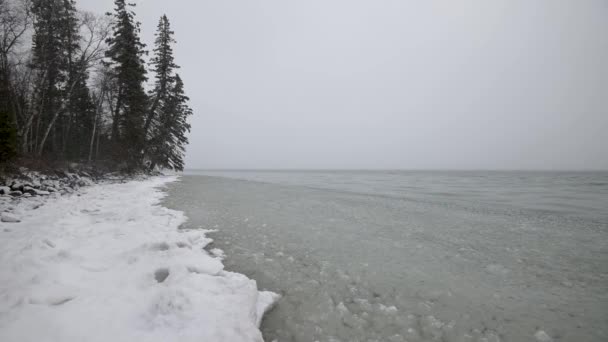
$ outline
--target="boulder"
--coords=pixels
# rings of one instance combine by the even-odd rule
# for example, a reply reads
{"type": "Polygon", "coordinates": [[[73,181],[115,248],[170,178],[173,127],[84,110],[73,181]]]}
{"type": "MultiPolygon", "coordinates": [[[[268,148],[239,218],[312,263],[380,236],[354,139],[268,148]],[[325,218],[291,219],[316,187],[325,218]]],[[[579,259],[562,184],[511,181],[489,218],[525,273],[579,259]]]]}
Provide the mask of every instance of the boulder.
{"type": "Polygon", "coordinates": [[[18,181],[14,181],[12,185],[11,184],[11,189],[14,191],[21,191],[23,187],[23,183],[22,183],[18,181]]]}
{"type": "Polygon", "coordinates": [[[91,179],[83,177],[79,181],[78,179],[77,185],[82,187],[87,186],[93,185],[93,183],[91,179]]]}
{"type": "Polygon", "coordinates": [[[22,191],[24,194],[37,195],[37,190],[29,186],[24,186],[22,191]]]}
{"type": "Polygon", "coordinates": [[[11,190],[11,188],[7,186],[0,186],[0,195],[6,195],[10,194],[11,190]]]}
{"type": "Polygon", "coordinates": [[[40,190],[36,190],[35,188],[35,191],[36,195],[41,196],[45,196],[50,195],[50,192],[48,191],[40,190]]]}
{"type": "Polygon", "coordinates": [[[20,218],[15,215],[10,213],[5,212],[1,214],[0,217],[1,222],[12,223],[16,223],[21,221],[20,218]]]}
{"type": "Polygon", "coordinates": [[[22,196],[22,192],[17,190],[16,190],[9,192],[9,195],[14,197],[18,197],[22,196]]]}

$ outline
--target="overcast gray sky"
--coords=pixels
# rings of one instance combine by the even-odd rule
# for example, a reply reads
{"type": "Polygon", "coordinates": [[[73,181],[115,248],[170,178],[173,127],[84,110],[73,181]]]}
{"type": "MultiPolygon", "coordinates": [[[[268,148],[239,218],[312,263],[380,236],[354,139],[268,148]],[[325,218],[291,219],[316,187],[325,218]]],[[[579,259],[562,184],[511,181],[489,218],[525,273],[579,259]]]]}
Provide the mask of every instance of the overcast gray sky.
{"type": "MultiPolygon", "coordinates": [[[[177,35],[176,57],[195,112],[187,155],[187,168],[269,168],[460,169],[608,169],[608,0],[457,0],[449,1],[365,0],[140,0],[136,12],[143,25],[143,38],[150,46],[159,16],[166,12],[177,35]]],[[[82,8],[98,12],[112,9],[113,0],[77,0],[82,8]]]]}

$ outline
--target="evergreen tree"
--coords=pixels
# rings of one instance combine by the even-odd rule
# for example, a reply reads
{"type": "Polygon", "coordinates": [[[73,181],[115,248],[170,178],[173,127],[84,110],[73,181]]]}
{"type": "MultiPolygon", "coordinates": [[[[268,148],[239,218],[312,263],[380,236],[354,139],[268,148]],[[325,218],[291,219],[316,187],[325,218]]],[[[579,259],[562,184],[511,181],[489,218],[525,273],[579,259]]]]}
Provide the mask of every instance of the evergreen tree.
{"type": "Polygon", "coordinates": [[[63,46],[62,53],[65,63],[66,82],[63,88],[63,96],[66,102],[66,109],[62,117],[61,123],[59,128],[62,136],[62,144],[61,155],[64,157],[74,157],[74,151],[81,147],[73,144],[72,133],[78,134],[82,133],[75,130],[74,124],[75,116],[82,116],[83,113],[77,111],[82,110],[77,103],[82,101],[82,96],[85,91],[88,96],[86,67],[83,65],[81,48],[79,43],[81,39],[78,26],[79,22],[77,15],[77,11],[74,0],[63,0],[63,11],[60,21],[60,29],[63,46]]]}
{"type": "Polygon", "coordinates": [[[174,61],[172,46],[175,42],[168,18],[164,14],[160,19],[156,35],[154,53],[150,63],[155,75],[155,83],[150,95],[152,101],[144,127],[148,140],[146,147],[146,157],[151,161],[151,168],[158,167],[182,170],[184,165],[183,158],[185,146],[187,142],[186,134],[190,129],[186,119],[192,112],[187,104],[188,100],[184,93],[183,83],[179,75],[175,74],[175,70],[179,68],[174,61]]]}
{"type": "Polygon", "coordinates": [[[85,159],[88,155],[88,146],[90,137],[93,127],[96,114],[94,105],[87,85],[88,77],[87,71],[82,61],[77,61],[74,66],[73,75],[75,84],[73,86],[69,100],[67,113],[69,113],[69,125],[65,135],[66,146],[65,157],[70,160],[74,160],[85,159]]]}
{"type": "Polygon", "coordinates": [[[173,37],[174,33],[171,29],[169,21],[165,14],[160,19],[157,29],[155,42],[154,55],[151,61],[152,70],[155,74],[155,82],[153,90],[149,93],[152,103],[148,113],[144,128],[144,132],[148,135],[150,126],[157,115],[158,108],[167,100],[168,94],[168,90],[175,84],[175,77],[174,70],[179,68],[174,62],[172,44],[176,43],[173,37]]]}
{"type": "Polygon", "coordinates": [[[65,157],[68,141],[71,134],[72,122],[74,115],[72,103],[76,85],[82,84],[83,75],[79,70],[83,56],[80,47],[79,21],[74,0],[33,0],[32,5],[32,12],[34,16],[33,56],[32,67],[39,72],[36,90],[36,103],[39,113],[36,133],[39,156],[44,152],[61,158],[65,157]],[[49,139],[51,144],[46,144],[49,139]]]}
{"type": "Polygon", "coordinates": [[[155,42],[154,55],[149,65],[155,76],[153,86],[148,94],[144,89],[146,70],[143,59],[145,45],[139,40],[140,27],[129,4],[124,0],[116,0],[110,28],[102,22],[88,16],[80,16],[73,0],[27,0],[28,9],[8,6],[6,0],[0,0],[0,32],[4,38],[0,40],[0,163],[16,156],[18,145],[23,154],[33,153],[48,160],[74,160],[110,159],[119,164],[125,163],[131,171],[143,166],[143,161],[149,161],[152,166],[181,170],[184,166],[183,157],[190,127],[186,119],[193,113],[189,107],[182,80],[175,72],[179,68],[175,63],[173,53],[174,33],[166,16],[160,17],[155,42]],[[31,23],[33,24],[31,58],[27,66],[22,68],[11,52],[31,23]],[[93,82],[89,82],[89,71],[99,60],[102,49],[106,57],[93,82]],[[80,30],[88,32],[81,35],[80,30]]]}
{"type": "Polygon", "coordinates": [[[169,90],[167,100],[160,109],[159,118],[152,138],[149,143],[150,151],[151,168],[158,167],[182,171],[184,167],[184,159],[185,147],[188,142],[186,135],[190,130],[191,126],[187,122],[188,117],[193,114],[188,105],[189,98],[185,95],[183,82],[177,73],[174,84],[169,90]]]}
{"type": "MultiPolygon", "coordinates": [[[[31,11],[34,18],[34,29],[31,67],[37,71],[37,80],[35,86],[35,107],[38,112],[38,117],[36,134],[37,140],[47,140],[42,137],[46,127],[52,125],[53,115],[61,105],[62,85],[65,80],[65,60],[62,55],[64,47],[61,32],[61,17],[63,13],[64,0],[33,0],[31,11]]],[[[53,153],[57,150],[53,133],[50,138],[53,143],[49,152],[53,153]]],[[[39,152],[42,153],[42,147],[39,152]]]]}
{"type": "Polygon", "coordinates": [[[127,162],[130,169],[138,168],[142,161],[142,151],[145,136],[143,130],[148,98],[144,90],[143,84],[146,80],[146,72],[142,58],[145,46],[140,40],[139,35],[140,31],[139,24],[134,19],[134,13],[128,9],[125,0],[115,0],[115,7],[113,31],[113,36],[107,40],[109,47],[106,56],[111,59],[113,76],[117,87],[116,103],[114,105],[112,138],[114,143],[115,153],[119,159],[127,162]]]}
{"type": "Polygon", "coordinates": [[[17,154],[17,133],[15,125],[13,120],[10,116],[8,110],[0,107],[0,164],[7,162],[14,158],[17,154]]]}
{"type": "MultiPolygon", "coordinates": [[[[11,95],[10,86],[10,74],[7,54],[1,51],[0,58],[0,164],[8,161],[14,158],[17,153],[17,137],[15,123],[11,114],[10,116],[10,108],[9,99],[11,95]]],[[[4,4],[0,2],[0,6],[4,6],[4,4]]]]}

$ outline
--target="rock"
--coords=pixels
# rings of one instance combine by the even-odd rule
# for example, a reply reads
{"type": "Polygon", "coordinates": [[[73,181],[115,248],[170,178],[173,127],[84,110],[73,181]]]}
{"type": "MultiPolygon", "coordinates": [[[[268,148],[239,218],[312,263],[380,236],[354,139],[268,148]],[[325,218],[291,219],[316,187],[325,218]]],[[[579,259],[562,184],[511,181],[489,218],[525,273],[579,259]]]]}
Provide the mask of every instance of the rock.
{"type": "Polygon", "coordinates": [[[12,190],[9,194],[9,195],[14,197],[18,197],[22,196],[22,192],[17,190],[13,191],[12,190]]]}
{"type": "Polygon", "coordinates": [[[36,190],[35,188],[36,195],[41,196],[45,196],[50,195],[50,192],[48,191],[40,190],[36,190]]]}
{"type": "Polygon", "coordinates": [[[82,179],[78,180],[77,185],[82,187],[87,186],[89,186],[93,184],[93,182],[88,178],[80,178],[82,179]]]}
{"type": "Polygon", "coordinates": [[[14,191],[21,191],[23,187],[23,183],[16,181],[11,185],[11,189],[14,191]]]}
{"type": "Polygon", "coordinates": [[[11,190],[11,188],[6,186],[0,186],[0,195],[6,195],[10,194],[11,190]]]}
{"type": "Polygon", "coordinates": [[[22,196],[22,197],[27,198],[34,196],[30,193],[24,193],[22,196]]]}
{"type": "Polygon", "coordinates": [[[58,192],[56,191],[58,190],[53,187],[48,187],[47,186],[46,191],[51,193],[58,192]]]}
{"type": "Polygon", "coordinates": [[[23,191],[24,194],[37,195],[36,190],[30,186],[24,186],[22,191],[23,191]]]}
{"type": "Polygon", "coordinates": [[[1,214],[0,219],[2,222],[11,223],[16,223],[22,221],[15,215],[10,213],[6,213],[6,212],[1,214]]]}

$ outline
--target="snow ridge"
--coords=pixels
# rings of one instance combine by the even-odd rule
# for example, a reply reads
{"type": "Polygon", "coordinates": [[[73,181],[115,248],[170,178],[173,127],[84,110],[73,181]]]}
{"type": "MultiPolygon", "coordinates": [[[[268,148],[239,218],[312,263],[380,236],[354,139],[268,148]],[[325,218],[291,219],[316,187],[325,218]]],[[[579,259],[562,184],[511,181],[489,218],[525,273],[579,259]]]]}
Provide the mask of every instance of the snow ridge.
{"type": "Polygon", "coordinates": [[[255,282],[242,275],[224,270],[220,259],[202,249],[213,240],[206,237],[204,230],[178,230],[179,225],[186,221],[184,213],[159,206],[164,194],[160,187],[178,179],[173,175],[119,184],[96,185],[85,188],[77,195],[52,198],[36,210],[28,209],[20,223],[0,223],[0,341],[101,341],[264,341],[258,327],[264,313],[279,299],[277,294],[258,290],[255,282]]]}

